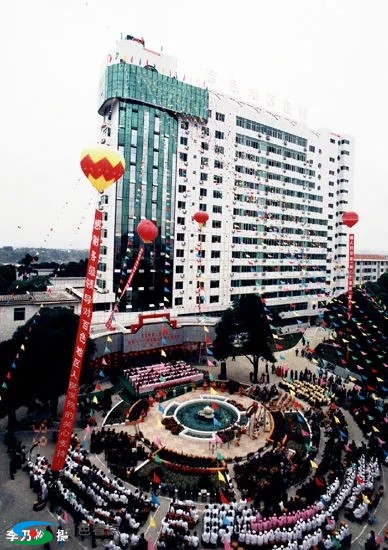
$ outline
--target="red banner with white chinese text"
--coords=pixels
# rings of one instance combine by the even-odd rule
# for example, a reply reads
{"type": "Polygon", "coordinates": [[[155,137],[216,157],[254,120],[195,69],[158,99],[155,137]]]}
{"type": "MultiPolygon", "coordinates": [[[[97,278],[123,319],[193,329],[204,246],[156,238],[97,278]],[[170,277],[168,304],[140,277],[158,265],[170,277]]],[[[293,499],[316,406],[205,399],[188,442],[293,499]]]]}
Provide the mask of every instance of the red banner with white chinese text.
{"type": "Polygon", "coordinates": [[[58,471],[62,469],[66,458],[76,418],[80,374],[87,343],[90,331],[93,309],[93,296],[100,250],[102,218],[102,212],[96,209],[90,246],[85,284],[81,306],[81,310],[72,362],[69,382],[64,404],[62,417],[52,464],[52,471],[58,471]]]}
{"type": "Polygon", "coordinates": [[[113,316],[118,310],[119,304],[122,298],[130,286],[134,276],[136,273],[142,257],[144,253],[144,246],[140,246],[137,256],[134,263],[130,274],[126,283],[118,300],[117,300],[105,326],[107,329],[111,329],[112,325],[113,316]]]}
{"type": "Polygon", "coordinates": [[[349,234],[349,244],[348,251],[349,255],[348,264],[348,321],[351,319],[352,311],[352,299],[353,295],[354,275],[354,243],[355,239],[354,234],[349,234]]]}

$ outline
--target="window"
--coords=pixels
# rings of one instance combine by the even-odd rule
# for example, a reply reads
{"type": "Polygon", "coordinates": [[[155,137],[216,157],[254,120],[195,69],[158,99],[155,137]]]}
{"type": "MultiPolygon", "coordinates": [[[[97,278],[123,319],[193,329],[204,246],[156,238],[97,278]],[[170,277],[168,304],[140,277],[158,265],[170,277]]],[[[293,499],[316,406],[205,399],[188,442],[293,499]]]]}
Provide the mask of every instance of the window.
{"type": "Polygon", "coordinates": [[[330,143],[335,144],[335,139],[334,138],[330,138],[330,143]]]}
{"type": "Polygon", "coordinates": [[[186,207],[186,203],[183,201],[178,201],[178,205],[177,203],[178,208],[185,209],[186,207]]]}
{"type": "Polygon", "coordinates": [[[189,126],[189,123],[186,121],[182,121],[181,124],[181,128],[185,130],[188,130],[189,126]]]}
{"type": "Polygon", "coordinates": [[[184,257],[184,251],[185,253],[184,249],[177,249],[176,252],[176,257],[184,257]]]}
{"type": "Polygon", "coordinates": [[[311,152],[315,152],[315,146],[310,145],[309,147],[309,151],[311,152]]]}
{"type": "Polygon", "coordinates": [[[224,132],[223,132],[216,130],[215,133],[215,138],[218,139],[224,139],[224,132]]]}
{"type": "Polygon", "coordinates": [[[221,113],[217,112],[216,113],[216,120],[224,122],[225,120],[225,115],[221,113]]]}
{"type": "Polygon", "coordinates": [[[215,153],[225,154],[224,153],[224,148],[223,146],[215,145],[215,149],[214,147],[215,153]]]}
{"type": "Polygon", "coordinates": [[[218,265],[212,265],[210,270],[212,274],[213,273],[219,273],[220,271],[220,266],[218,265]]]}
{"type": "Polygon", "coordinates": [[[219,296],[210,296],[210,298],[209,302],[211,303],[215,303],[219,302],[219,296]]]}
{"type": "Polygon", "coordinates": [[[208,166],[208,158],[206,157],[201,157],[201,165],[204,166],[208,166]]]}
{"type": "Polygon", "coordinates": [[[180,136],[180,144],[186,146],[188,145],[188,138],[182,136],[181,138],[180,136]]]}
{"type": "Polygon", "coordinates": [[[209,144],[205,142],[201,142],[201,149],[205,151],[209,150],[209,144]]]}
{"type": "Polygon", "coordinates": [[[182,193],[186,192],[186,186],[181,184],[181,185],[178,186],[178,192],[182,193]]]}
{"type": "Polygon", "coordinates": [[[180,152],[179,155],[179,159],[185,162],[187,161],[187,153],[184,153],[180,152]]]}
{"type": "Polygon", "coordinates": [[[220,284],[220,281],[218,280],[213,280],[211,281],[210,282],[210,288],[219,288],[220,284]]]}
{"type": "Polygon", "coordinates": [[[178,306],[183,305],[183,298],[181,297],[177,297],[179,298],[175,298],[175,305],[178,306]]]}
{"type": "Polygon", "coordinates": [[[209,136],[210,132],[209,128],[204,126],[200,129],[202,130],[202,134],[205,136],[209,136]]]}
{"type": "Polygon", "coordinates": [[[175,273],[180,274],[184,273],[184,266],[178,265],[180,266],[176,266],[175,269],[175,273]]]}
{"type": "Polygon", "coordinates": [[[213,235],[212,238],[211,242],[214,243],[221,243],[221,236],[219,235],[213,235]]]}
{"type": "Polygon", "coordinates": [[[335,162],[335,158],[331,157],[329,159],[330,162],[335,162]]]}
{"type": "Polygon", "coordinates": [[[185,236],[184,233],[177,233],[177,241],[184,241],[185,236]]]}
{"type": "Polygon", "coordinates": [[[208,174],[206,173],[202,173],[201,171],[200,176],[200,180],[203,181],[207,181],[208,179],[208,174]]]}
{"type": "Polygon", "coordinates": [[[222,214],[222,207],[217,205],[213,205],[213,207],[212,212],[214,213],[218,213],[222,214]]]}
{"type": "Polygon", "coordinates": [[[200,191],[200,195],[201,199],[202,197],[206,197],[207,195],[207,189],[205,188],[201,188],[200,191]]]}
{"type": "Polygon", "coordinates": [[[213,198],[218,199],[222,199],[222,192],[217,190],[216,190],[214,191],[213,192],[213,198]]]}
{"type": "Polygon", "coordinates": [[[211,118],[212,116],[212,111],[210,110],[208,110],[208,118],[211,118]]]}
{"type": "Polygon", "coordinates": [[[215,160],[214,163],[214,167],[220,169],[224,168],[223,167],[223,163],[220,161],[219,160],[215,160]]]}
{"type": "Polygon", "coordinates": [[[179,176],[182,177],[187,177],[187,170],[185,169],[180,168],[179,171],[179,176]]]}
{"type": "Polygon", "coordinates": [[[213,178],[213,182],[216,184],[221,184],[223,180],[222,176],[214,175],[213,178]]]}
{"type": "Polygon", "coordinates": [[[177,281],[175,284],[175,289],[179,290],[183,289],[183,281],[177,281]]]}
{"type": "Polygon", "coordinates": [[[213,250],[212,252],[211,250],[211,257],[212,259],[219,258],[220,258],[220,251],[213,250]]]}
{"type": "Polygon", "coordinates": [[[185,218],[183,217],[177,217],[177,224],[181,225],[185,225],[185,218]]]}
{"type": "Polygon", "coordinates": [[[15,307],[14,310],[14,321],[24,321],[25,319],[25,307],[15,307]]]}
{"type": "Polygon", "coordinates": [[[216,228],[221,228],[221,221],[217,220],[213,220],[212,223],[212,228],[218,229],[216,228]]]}

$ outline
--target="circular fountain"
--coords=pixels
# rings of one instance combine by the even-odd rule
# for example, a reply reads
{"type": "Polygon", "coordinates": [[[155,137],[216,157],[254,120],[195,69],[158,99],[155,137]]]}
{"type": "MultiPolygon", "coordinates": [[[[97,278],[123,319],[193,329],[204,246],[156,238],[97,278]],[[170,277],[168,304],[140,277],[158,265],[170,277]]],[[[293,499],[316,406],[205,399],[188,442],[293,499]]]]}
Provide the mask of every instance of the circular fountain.
{"type": "Polygon", "coordinates": [[[234,425],[246,425],[247,419],[245,412],[241,412],[233,405],[224,400],[198,399],[194,399],[179,404],[175,410],[173,415],[175,419],[183,428],[179,435],[194,438],[207,439],[212,440],[214,432],[226,429],[234,425]]]}

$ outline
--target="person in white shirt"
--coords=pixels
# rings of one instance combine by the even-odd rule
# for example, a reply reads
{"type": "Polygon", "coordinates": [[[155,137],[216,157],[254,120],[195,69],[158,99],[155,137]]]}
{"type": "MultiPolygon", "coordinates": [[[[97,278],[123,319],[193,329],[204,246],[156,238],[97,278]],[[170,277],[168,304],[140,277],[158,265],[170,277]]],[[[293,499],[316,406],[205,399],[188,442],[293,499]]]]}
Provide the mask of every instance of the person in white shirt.
{"type": "Polygon", "coordinates": [[[204,532],[202,534],[202,541],[206,547],[210,542],[210,529],[208,528],[206,528],[204,532]]]}
{"type": "Polygon", "coordinates": [[[213,528],[210,534],[210,545],[212,548],[216,548],[217,547],[218,537],[218,530],[213,530],[213,528]]]}
{"type": "Polygon", "coordinates": [[[189,538],[189,546],[193,548],[199,548],[199,542],[200,544],[199,538],[196,531],[194,531],[193,536],[192,534],[189,538]]]}

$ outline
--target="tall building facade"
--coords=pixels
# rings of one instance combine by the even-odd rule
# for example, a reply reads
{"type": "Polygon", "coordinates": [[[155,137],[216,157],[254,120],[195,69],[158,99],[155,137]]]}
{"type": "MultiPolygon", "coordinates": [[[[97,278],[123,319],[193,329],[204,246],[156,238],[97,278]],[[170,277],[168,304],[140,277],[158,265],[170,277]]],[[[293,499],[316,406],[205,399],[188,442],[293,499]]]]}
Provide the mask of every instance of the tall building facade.
{"type": "Polygon", "coordinates": [[[341,214],[348,210],[351,193],[353,156],[352,140],[349,136],[335,134],[327,130],[311,130],[305,124],[280,116],[261,107],[204,87],[194,86],[177,77],[175,58],[148,50],[143,41],[129,36],[117,42],[116,50],[110,54],[101,79],[99,110],[102,120],[102,142],[121,150],[126,160],[126,170],[122,180],[102,194],[100,202],[104,212],[104,226],[101,258],[98,275],[98,285],[101,291],[120,295],[141,243],[136,232],[137,225],[143,217],[152,220],[159,228],[159,236],[152,245],[146,245],[144,258],[130,288],[119,302],[122,311],[143,311],[171,308],[175,314],[218,313],[226,309],[236,297],[248,293],[260,293],[279,324],[296,325],[309,322],[321,312],[328,298],[345,291],[347,275],[347,233],[341,222],[341,214]],[[209,217],[203,228],[194,221],[194,214],[205,210],[209,217]]]}

